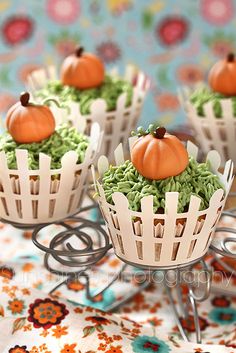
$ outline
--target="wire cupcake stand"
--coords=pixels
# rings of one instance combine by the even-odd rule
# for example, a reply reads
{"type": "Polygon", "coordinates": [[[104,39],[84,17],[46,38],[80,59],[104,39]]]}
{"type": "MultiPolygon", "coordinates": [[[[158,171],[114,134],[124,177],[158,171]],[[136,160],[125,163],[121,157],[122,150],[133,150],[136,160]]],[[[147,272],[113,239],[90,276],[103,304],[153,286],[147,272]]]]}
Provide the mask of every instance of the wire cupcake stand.
{"type": "MultiPolygon", "coordinates": [[[[62,281],[52,289],[50,293],[51,295],[60,287],[73,280],[84,279],[86,295],[88,300],[95,302],[110,287],[120,278],[127,282],[131,280],[134,273],[128,264],[125,262],[104,287],[95,292],[91,290],[90,283],[90,272],[92,267],[105,257],[112,247],[109,237],[104,228],[102,219],[97,205],[91,197],[91,205],[81,208],[79,214],[53,224],[54,225],[58,226],[58,231],[52,238],[48,246],[44,245],[41,241],[41,231],[52,225],[52,224],[40,224],[35,227],[32,234],[32,240],[35,246],[44,252],[44,264],[47,270],[62,277],[62,281]],[[82,213],[91,210],[96,211],[97,217],[97,221],[92,221],[82,218],[82,213]],[[77,245],[70,243],[72,236],[76,241],[77,245]]],[[[116,310],[136,294],[146,288],[157,275],[162,276],[163,282],[178,329],[184,340],[188,341],[189,337],[183,325],[183,318],[187,323],[190,313],[194,320],[196,342],[201,343],[201,331],[199,323],[197,304],[207,299],[210,293],[212,277],[212,269],[203,257],[186,265],[178,266],[171,268],[166,267],[148,268],[139,265],[140,275],[139,284],[135,291],[123,298],[116,301],[109,306],[106,310],[116,310]],[[200,283],[197,275],[200,271],[202,275],[200,283]],[[176,292],[176,301],[174,291],[176,292]]],[[[225,270],[235,274],[235,270],[230,266],[221,260],[221,257],[228,257],[236,260],[236,252],[231,250],[232,245],[236,244],[236,229],[225,227],[217,227],[215,233],[227,233],[230,235],[221,239],[213,240],[208,251],[214,258],[225,270]]],[[[236,219],[236,208],[223,211],[222,216],[227,216],[236,219]]],[[[7,221],[13,226],[22,229],[29,229],[27,225],[21,225],[7,221]]],[[[229,197],[236,197],[236,193],[231,193],[229,197]]],[[[137,264],[132,265],[137,268],[137,264]]]]}
{"type": "MultiPolygon", "coordinates": [[[[49,224],[38,225],[33,231],[32,238],[34,245],[44,252],[44,264],[49,272],[62,276],[62,281],[52,289],[50,294],[52,294],[63,285],[73,280],[84,280],[86,295],[88,300],[96,302],[99,297],[119,279],[130,282],[134,273],[128,264],[124,263],[104,287],[95,292],[91,290],[90,283],[90,278],[91,268],[104,258],[110,249],[112,249],[112,245],[101,221],[89,221],[77,215],[56,223],[55,223],[60,229],[57,234],[53,236],[48,246],[42,245],[40,234],[42,230],[51,225],[49,224]],[[69,240],[74,236],[78,241],[78,246],[72,245],[69,240]]],[[[201,331],[198,316],[197,304],[207,299],[210,293],[212,277],[212,269],[203,257],[185,266],[179,266],[171,268],[159,267],[150,269],[139,266],[140,274],[139,284],[135,290],[124,298],[118,300],[110,305],[106,310],[116,310],[135,295],[140,292],[150,284],[153,279],[161,276],[174,317],[180,333],[183,339],[187,341],[190,339],[186,330],[183,325],[183,320],[188,323],[188,317],[192,316],[194,320],[196,342],[201,343],[201,331]],[[202,274],[199,283],[199,270],[202,274]]],[[[236,244],[236,229],[218,227],[215,232],[226,232],[230,235],[211,243],[209,253],[222,265],[225,270],[235,273],[235,270],[221,260],[221,256],[232,258],[236,260],[236,253],[231,250],[228,245],[236,244]]],[[[236,209],[224,211],[221,215],[236,218],[236,209]]],[[[81,213],[93,209],[99,212],[95,203],[81,209],[81,213]]]]}
{"type": "MultiPolygon", "coordinates": [[[[63,285],[73,280],[83,280],[85,288],[87,299],[95,302],[102,297],[103,293],[119,279],[121,279],[127,282],[131,281],[138,264],[133,264],[133,270],[127,263],[123,263],[120,268],[104,286],[95,292],[91,289],[90,276],[92,267],[99,263],[107,254],[112,248],[109,237],[104,228],[102,218],[97,205],[91,197],[91,204],[85,207],[81,208],[80,213],[61,221],[49,224],[40,224],[35,227],[32,234],[32,240],[35,246],[44,252],[44,264],[47,270],[54,274],[61,276],[62,280],[51,290],[50,294],[52,294],[63,285]],[[41,231],[45,230],[52,225],[58,227],[58,231],[53,236],[48,246],[44,245],[41,239],[41,231]],[[95,210],[97,217],[96,221],[91,221],[83,218],[83,211],[95,210]]],[[[195,341],[201,343],[201,331],[199,322],[197,305],[208,298],[211,289],[212,273],[212,269],[203,257],[185,265],[169,267],[159,266],[155,268],[150,268],[143,266],[138,266],[139,272],[138,274],[139,280],[135,290],[124,298],[116,300],[106,310],[116,310],[136,294],[145,288],[156,278],[161,276],[177,326],[182,337],[186,341],[191,340],[183,324],[183,320],[188,323],[188,317],[193,317],[195,328],[195,341]],[[201,272],[201,278],[197,275],[201,272]]],[[[220,259],[226,257],[236,260],[236,253],[232,249],[232,245],[236,245],[236,229],[225,227],[217,227],[215,233],[228,233],[229,235],[220,239],[219,237],[211,242],[209,253],[226,270],[235,275],[235,270],[220,259]]],[[[236,208],[223,211],[222,216],[226,216],[236,218],[236,208]]],[[[22,229],[29,228],[25,225],[20,225],[7,221],[13,226],[22,229]]],[[[231,193],[228,197],[235,197],[236,193],[231,193]]],[[[137,271],[135,276],[137,279],[137,271]]]]}

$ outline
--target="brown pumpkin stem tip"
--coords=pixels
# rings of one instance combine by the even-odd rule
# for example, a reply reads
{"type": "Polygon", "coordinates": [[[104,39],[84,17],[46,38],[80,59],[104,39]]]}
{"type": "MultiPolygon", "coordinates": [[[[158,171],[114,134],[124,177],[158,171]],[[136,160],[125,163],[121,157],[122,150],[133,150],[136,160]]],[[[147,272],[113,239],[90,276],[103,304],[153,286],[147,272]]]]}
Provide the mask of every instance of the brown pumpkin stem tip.
{"type": "Polygon", "coordinates": [[[27,106],[29,102],[30,96],[31,95],[27,92],[22,92],[24,93],[21,93],[20,97],[20,101],[22,106],[27,106]]]}
{"type": "Polygon", "coordinates": [[[235,57],[234,53],[229,53],[227,56],[227,61],[229,62],[233,62],[235,58],[235,57]]]}
{"type": "Polygon", "coordinates": [[[77,47],[75,50],[75,55],[78,57],[82,56],[83,52],[84,52],[84,48],[82,47],[77,47]]]}
{"type": "Polygon", "coordinates": [[[163,127],[158,127],[155,132],[155,137],[159,139],[163,139],[166,132],[166,129],[163,127]]]}

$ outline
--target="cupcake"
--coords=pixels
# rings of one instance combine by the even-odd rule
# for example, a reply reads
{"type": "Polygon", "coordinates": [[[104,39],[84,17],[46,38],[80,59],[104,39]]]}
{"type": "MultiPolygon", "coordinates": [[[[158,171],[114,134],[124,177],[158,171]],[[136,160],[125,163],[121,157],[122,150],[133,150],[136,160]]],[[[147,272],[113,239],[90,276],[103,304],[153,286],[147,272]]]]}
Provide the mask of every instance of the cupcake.
{"type": "MultiPolygon", "coordinates": [[[[1,219],[14,224],[30,226],[41,223],[48,223],[63,219],[70,215],[78,212],[83,196],[87,189],[88,173],[99,147],[100,136],[98,123],[91,128],[91,137],[87,136],[67,124],[56,125],[56,117],[47,106],[30,102],[30,96],[27,92],[21,94],[19,101],[9,109],[6,119],[7,132],[0,136],[0,190],[1,198],[0,215],[1,219]]],[[[56,114],[60,115],[60,108],[56,114]]]]}
{"type": "Polygon", "coordinates": [[[236,165],[236,151],[235,147],[236,133],[236,62],[234,54],[230,53],[226,58],[215,63],[209,71],[208,80],[208,85],[202,83],[192,90],[183,87],[180,97],[190,123],[195,132],[197,141],[205,154],[212,149],[216,149],[221,155],[222,166],[230,157],[236,165]]]}
{"type": "Polygon", "coordinates": [[[146,131],[139,127],[138,136],[130,138],[131,159],[125,161],[121,144],[115,152],[116,165],[110,167],[107,159],[103,156],[98,160],[99,179],[95,181],[99,204],[117,256],[126,262],[138,266],[158,268],[184,266],[199,260],[207,251],[218,219],[222,211],[232,180],[232,161],[227,162],[223,175],[218,172],[220,158],[216,151],[212,151],[208,154],[206,163],[198,163],[196,159],[198,150],[196,146],[189,142],[187,150],[177,137],[167,133],[164,127],[155,128],[152,124],[146,131]]]}
{"type": "Polygon", "coordinates": [[[105,154],[109,159],[117,144],[123,141],[127,141],[131,130],[136,127],[147,90],[149,86],[149,82],[142,72],[138,72],[133,68],[127,67],[125,78],[121,78],[115,73],[111,74],[105,73],[105,69],[101,60],[97,56],[85,52],[81,47],[76,49],[73,54],[65,58],[61,66],[59,79],[55,67],[49,67],[44,70],[38,70],[32,73],[28,78],[28,85],[35,99],[39,102],[49,97],[55,97],[59,99],[62,105],[66,108],[68,107],[68,102],[73,102],[75,109],[69,113],[69,119],[75,124],[83,115],[86,120],[86,133],[89,133],[92,122],[98,122],[101,128],[104,132],[104,137],[101,154],[105,154]]]}

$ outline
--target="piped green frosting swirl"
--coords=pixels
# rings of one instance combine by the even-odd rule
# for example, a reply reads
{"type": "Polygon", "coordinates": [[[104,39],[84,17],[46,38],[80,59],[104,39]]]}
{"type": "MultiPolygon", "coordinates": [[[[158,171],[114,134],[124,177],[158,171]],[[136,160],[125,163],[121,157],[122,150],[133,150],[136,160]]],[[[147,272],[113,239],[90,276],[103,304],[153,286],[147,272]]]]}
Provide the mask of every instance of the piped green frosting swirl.
{"type": "Polygon", "coordinates": [[[179,192],[178,212],[185,212],[189,204],[191,195],[197,195],[201,200],[201,210],[208,208],[210,198],[217,189],[223,188],[217,175],[214,175],[210,170],[209,162],[203,163],[198,163],[194,158],[190,157],[188,166],[181,174],[161,180],[150,180],[140,175],[131,162],[126,160],[124,164],[117,166],[112,166],[103,174],[102,183],[107,202],[113,204],[112,195],[115,192],[121,192],[126,196],[129,202],[129,206],[131,210],[137,211],[141,211],[141,200],[144,196],[153,195],[154,213],[165,208],[165,192],[179,192]]]}
{"type": "Polygon", "coordinates": [[[234,117],[236,117],[236,96],[228,97],[216,92],[211,91],[208,87],[204,86],[202,87],[197,89],[192,93],[190,97],[190,101],[194,106],[196,109],[198,115],[202,117],[204,117],[205,116],[204,111],[204,105],[209,102],[212,102],[213,109],[215,117],[218,118],[222,118],[222,109],[220,101],[223,99],[231,99],[232,103],[234,117]]]}
{"type": "Polygon", "coordinates": [[[61,166],[61,159],[67,151],[75,151],[78,156],[78,163],[84,162],[85,153],[88,146],[88,138],[84,135],[80,133],[73,127],[64,124],[57,127],[54,133],[47,139],[45,139],[38,143],[22,144],[15,142],[9,133],[3,134],[0,139],[0,150],[5,152],[9,169],[17,169],[15,150],[18,149],[24,149],[28,150],[28,165],[29,169],[34,170],[38,169],[39,165],[39,154],[40,152],[51,156],[51,169],[59,169],[61,166]]]}
{"type": "Polygon", "coordinates": [[[47,99],[49,97],[58,97],[61,105],[66,106],[67,101],[72,101],[80,103],[80,110],[81,114],[85,115],[90,113],[91,104],[97,99],[100,98],[104,99],[107,105],[107,111],[112,111],[116,109],[117,100],[121,94],[126,93],[127,95],[126,106],[130,106],[132,100],[133,92],[133,86],[129,82],[122,79],[118,77],[112,76],[107,75],[103,83],[99,86],[95,88],[89,89],[81,90],[68,86],[63,86],[59,80],[49,81],[44,88],[41,89],[36,92],[36,98],[43,100],[47,99]]]}

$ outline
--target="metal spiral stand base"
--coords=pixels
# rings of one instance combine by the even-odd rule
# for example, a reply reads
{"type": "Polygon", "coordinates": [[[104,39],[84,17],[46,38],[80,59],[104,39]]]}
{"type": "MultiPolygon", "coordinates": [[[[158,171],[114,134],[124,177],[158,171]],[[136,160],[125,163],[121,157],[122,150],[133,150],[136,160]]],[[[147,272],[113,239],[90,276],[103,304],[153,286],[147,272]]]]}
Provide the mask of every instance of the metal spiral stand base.
{"type": "MultiPolygon", "coordinates": [[[[222,262],[222,257],[236,260],[236,228],[224,227],[218,227],[215,232],[217,236],[217,233],[226,233],[231,235],[223,238],[224,239],[219,239],[216,237],[212,242],[210,246],[210,250],[212,254],[215,261],[218,262],[223,269],[233,275],[236,275],[236,273],[235,268],[234,268],[228,264],[223,261],[222,262]]],[[[232,217],[230,218],[236,219],[236,208],[232,208],[222,212],[222,216],[232,217]]],[[[233,192],[228,196],[236,198],[236,192],[233,192]]]]}
{"type": "MultiPolygon", "coordinates": [[[[55,223],[64,229],[54,236],[47,247],[40,242],[40,231],[51,225],[41,225],[35,228],[32,235],[32,240],[35,245],[45,253],[44,260],[45,267],[52,273],[66,277],[64,280],[51,290],[50,295],[60,287],[72,280],[84,279],[86,295],[90,301],[96,301],[96,298],[104,293],[118,278],[127,281],[131,281],[133,273],[127,270],[128,264],[122,265],[120,269],[111,279],[108,284],[95,293],[91,293],[90,285],[89,270],[101,260],[112,247],[109,241],[108,236],[102,226],[97,222],[89,221],[79,217],[72,217],[64,222],[55,223]],[[75,248],[70,242],[70,237],[76,237],[79,244],[79,248],[75,248]],[[58,269],[51,265],[50,259],[53,259],[62,266],[58,269]],[[86,233],[86,229],[92,229],[94,234],[90,235],[86,233]],[[74,222],[73,226],[69,223],[74,222]]],[[[182,324],[183,318],[186,322],[190,314],[194,317],[194,322],[196,330],[196,341],[201,342],[201,334],[198,317],[197,308],[197,303],[206,299],[210,293],[211,275],[211,271],[203,259],[196,263],[186,266],[170,269],[159,267],[155,269],[150,269],[139,267],[140,271],[140,277],[143,277],[138,288],[124,299],[117,301],[108,307],[107,310],[113,310],[117,309],[137,293],[141,291],[150,284],[155,276],[161,275],[177,325],[182,336],[186,340],[188,340],[188,336],[182,324]],[[204,284],[201,288],[195,278],[194,265],[200,265],[205,277],[204,284]],[[175,289],[179,303],[176,303],[173,293],[175,289]],[[185,294],[187,289],[188,295],[185,294]],[[183,293],[184,288],[185,296],[183,293]]]]}
{"type": "MultiPolygon", "coordinates": [[[[85,289],[87,297],[90,301],[97,301],[97,297],[105,292],[116,280],[121,278],[127,282],[132,280],[133,271],[128,271],[128,264],[123,264],[119,270],[103,288],[99,288],[97,292],[91,291],[90,284],[90,270],[95,265],[103,258],[112,247],[107,234],[102,225],[101,217],[96,203],[91,199],[93,204],[82,209],[79,213],[92,209],[97,209],[97,218],[96,222],[87,220],[77,215],[62,221],[55,223],[60,229],[58,233],[53,236],[48,246],[45,246],[40,240],[40,232],[52,224],[43,224],[35,227],[32,236],[33,243],[41,250],[45,253],[44,258],[44,263],[47,270],[55,274],[60,275],[64,278],[56,287],[51,290],[50,294],[52,294],[60,287],[72,280],[78,280],[82,278],[85,283],[85,289]]],[[[203,258],[195,263],[184,267],[183,266],[170,269],[159,267],[150,269],[139,267],[142,273],[143,279],[137,287],[135,291],[127,295],[125,299],[118,300],[109,306],[106,310],[114,310],[122,305],[137,293],[141,291],[149,285],[154,276],[162,275],[163,281],[169,302],[179,330],[184,340],[189,340],[187,329],[188,321],[192,320],[195,326],[196,342],[201,343],[201,333],[197,307],[197,303],[206,300],[210,293],[212,274],[212,270],[203,258]],[[200,267],[204,280],[195,279],[200,267]],[[174,276],[176,282],[171,281],[174,276]]],[[[232,258],[236,260],[236,254],[229,249],[228,245],[236,242],[236,237],[230,236],[220,240],[215,239],[212,243],[209,250],[215,260],[219,262],[224,269],[236,274],[235,270],[221,260],[221,256],[232,258]]],[[[216,233],[224,232],[225,233],[236,234],[236,229],[222,227],[216,229],[216,233]]],[[[225,211],[222,215],[236,218],[236,208],[225,211]]],[[[15,223],[11,225],[18,227],[15,223]]],[[[21,226],[22,229],[27,227],[21,226]]]]}

